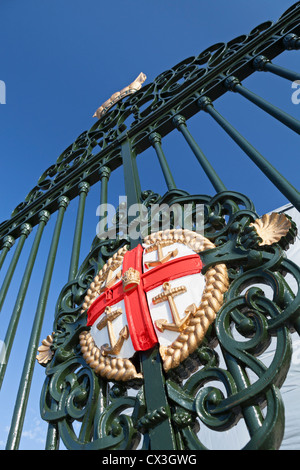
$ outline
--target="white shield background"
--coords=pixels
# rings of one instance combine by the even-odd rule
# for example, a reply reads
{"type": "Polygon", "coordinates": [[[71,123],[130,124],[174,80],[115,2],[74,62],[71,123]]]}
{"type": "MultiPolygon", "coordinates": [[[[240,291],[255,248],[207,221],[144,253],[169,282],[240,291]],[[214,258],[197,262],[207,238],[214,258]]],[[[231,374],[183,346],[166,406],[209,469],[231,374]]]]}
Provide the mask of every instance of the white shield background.
{"type": "MultiPolygon", "coordinates": [[[[205,285],[205,278],[203,274],[199,273],[181,277],[170,281],[171,288],[185,286],[186,292],[176,295],[174,299],[180,318],[185,317],[185,309],[189,306],[194,303],[198,309],[205,285]]],[[[174,321],[168,301],[161,302],[155,305],[152,301],[153,297],[164,292],[162,285],[151,290],[146,293],[150,313],[159,344],[167,347],[178,337],[179,332],[167,330],[159,331],[155,324],[156,320],[166,319],[168,323],[173,323],[174,321]]],[[[90,333],[94,340],[95,344],[98,348],[105,344],[110,344],[107,326],[100,330],[97,329],[97,325],[103,317],[102,313],[91,327],[90,333]]],[[[119,337],[119,333],[126,324],[128,326],[124,302],[123,300],[110,307],[114,310],[121,307],[123,313],[115,319],[112,323],[116,339],[119,337]]],[[[173,244],[162,248],[164,257],[171,251],[178,249],[178,254],[174,257],[169,261],[182,257],[197,254],[191,248],[181,243],[173,243],[173,244]]],[[[120,352],[117,357],[124,358],[131,358],[135,352],[130,336],[123,344],[120,352]]],[[[157,251],[146,253],[145,248],[150,248],[145,243],[143,257],[143,273],[153,269],[153,267],[146,268],[145,263],[151,261],[155,261],[159,258],[157,251]]],[[[122,265],[114,271],[114,276],[122,269],[122,265]]]]}
{"type": "MultiPolygon", "coordinates": [[[[110,345],[110,341],[107,326],[100,330],[97,329],[97,325],[103,317],[104,314],[101,314],[94,323],[91,328],[90,333],[94,340],[96,346],[99,348],[105,344],[110,345]]],[[[117,340],[119,336],[119,333],[126,324],[128,326],[126,313],[125,308],[124,300],[123,300],[111,306],[112,311],[121,307],[122,311],[122,315],[119,315],[112,323],[113,328],[116,339],[117,340]]],[[[130,336],[127,340],[125,340],[121,349],[117,357],[124,358],[131,358],[135,352],[130,336]]],[[[122,264],[112,273],[115,277],[117,273],[122,272],[122,264]]],[[[118,279],[115,280],[118,282],[118,279]]]]}
{"type": "MultiPolygon", "coordinates": [[[[181,319],[185,316],[185,309],[189,306],[194,303],[198,309],[200,305],[205,285],[205,276],[200,273],[186,276],[170,281],[171,288],[186,286],[186,292],[175,296],[174,301],[176,305],[178,313],[181,319]]],[[[173,323],[174,321],[168,301],[166,301],[156,304],[151,301],[155,296],[164,292],[162,285],[147,292],[147,299],[150,313],[154,326],[156,320],[166,319],[169,323],[173,323]]],[[[163,254],[165,256],[171,251],[178,249],[178,254],[169,261],[174,260],[185,256],[194,255],[197,253],[187,246],[181,243],[176,243],[162,248],[163,254]]],[[[180,332],[165,330],[161,333],[155,325],[155,331],[157,335],[160,345],[168,347],[178,336],[180,332]]],[[[151,261],[157,260],[157,250],[146,254],[144,249],[143,260],[143,269],[145,273],[154,267],[146,268],[145,263],[151,261]]],[[[143,245],[145,249],[148,245],[143,245]]]]}

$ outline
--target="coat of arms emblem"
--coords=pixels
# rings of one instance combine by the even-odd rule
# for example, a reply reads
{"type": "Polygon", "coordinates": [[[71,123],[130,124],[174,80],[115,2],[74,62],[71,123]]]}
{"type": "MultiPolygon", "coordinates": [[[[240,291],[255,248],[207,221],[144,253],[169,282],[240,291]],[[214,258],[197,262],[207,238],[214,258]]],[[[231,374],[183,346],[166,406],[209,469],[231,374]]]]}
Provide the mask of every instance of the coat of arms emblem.
{"type": "Polygon", "coordinates": [[[202,273],[201,251],[214,248],[213,243],[201,235],[191,231],[182,229],[175,229],[154,233],[145,238],[142,244],[131,250],[124,246],[112,257],[94,279],[87,293],[83,307],[83,312],[87,312],[87,330],[82,332],[80,336],[81,350],[86,361],[97,374],[108,379],[124,381],[142,377],[142,373],[136,369],[134,358],[136,352],[148,350],[158,343],[163,366],[166,371],[176,367],[193,352],[201,344],[209,326],[214,321],[223,301],[223,296],[228,287],[227,271],[225,265],[218,264],[202,273]]]}

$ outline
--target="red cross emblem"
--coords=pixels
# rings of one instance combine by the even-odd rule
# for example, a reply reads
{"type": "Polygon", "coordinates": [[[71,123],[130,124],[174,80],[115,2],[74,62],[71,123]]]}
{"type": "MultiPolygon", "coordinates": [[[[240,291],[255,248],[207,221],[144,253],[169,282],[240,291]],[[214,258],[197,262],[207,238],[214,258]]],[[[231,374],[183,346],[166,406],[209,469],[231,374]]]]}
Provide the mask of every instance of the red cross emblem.
{"type": "MultiPolygon", "coordinates": [[[[204,277],[201,273],[202,262],[198,252],[204,247],[202,238],[199,242],[200,235],[187,236],[177,240],[175,231],[169,231],[169,236],[164,239],[160,238],[154,241],[150,238],[148,244],[138,246],[132,250],[124,252],[121,263],[111,262],[111,269],[107,269],[97,281],[98,291],[88,298],[87,321],[90,331],[82,333],[80,340],[83,354],[88,363],[102,376],[124,380],[141,375],[136,372],[130,359],[136,351],[145,351],[160,343],[160,350],[166,369],[174,367],[186,357],[186,352],[174,356],[179,357],[174,363],[171,352],[176,342],[181,341],[181,337],[186,338],[194,328],[199,328],[205,309],[200,300],[207,291],[211,295],[212,288],[206,285],[207,273],[204,277]]],[[[213,247],[212,243],[204,239],[213,247]]],[[[208,271],[210,278],[212,273],[208,271]]]]}

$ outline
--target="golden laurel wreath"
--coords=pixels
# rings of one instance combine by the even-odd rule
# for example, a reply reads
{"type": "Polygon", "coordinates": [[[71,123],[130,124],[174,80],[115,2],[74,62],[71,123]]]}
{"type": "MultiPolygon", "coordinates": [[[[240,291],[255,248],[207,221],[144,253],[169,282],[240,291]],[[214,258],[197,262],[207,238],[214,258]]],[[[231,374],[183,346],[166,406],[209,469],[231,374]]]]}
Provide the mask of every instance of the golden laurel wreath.
{"type": "MultiPolygon", "coordinates": [[[[223,303],[223,297],[229,286],[227,271],[225,264],[217,264],[213,267],[208,269],[205,274],[205,288],[199,306],[186,327],[178,336],[172,344],[166,347],[160,346],[160,352],[163,362],[163,366],[165,371],[175,368],[191,354],[200,345],[223,303]]],[[[109,355],[103,355],[101,349],[97,347],[89,331],[84,331],[79,335],[81,351],[85,360],[96,373],[103,377],[113,380],[127,381],[131,379],[142,378],[142,374],[138,372],[131,360],[109,355]]],[[[287,235],[293,229],[291,221],[285,214],[277,213],[266,214],[251,224],[261,239],[260,245],[271,245],[278,242],[287,235]]],[[[146,245],[161,244],[162,247],[166,242],[182,243],[189,247],[196,253],[215,248],[215,245],[206,238],[194,232],[183,229],[175,229],[158,232],[150,235],[143,240],[146,245]]],[[[123,247],[113,256],[96,276],[90,285],[84,300],[81,313],[85,312],[99,295],[101,288],[109,286],[109,283],[114,282],[120,278],[121,272],[113,278],[113,272],[122,265],[125,253],[129,248],[123,247]]],[[[43,340],[38,350],[37,361],[44,366],[52,360],[54,353],[51,347],[54,333],[43,340]]]]}
{"type": "MultiPolygon", "coordinates": [[[[202,342],[209,327],[215,319],[217,313],[222,306],[224,293],[227,291],[229,284],[226,266],[222,264],[218,264],[208,269],[205,274],[205,286],[200,304],[188,325],[169,346],[160,346],[159,350],[165,371],[175,368],[191,354],[202,342]]],[[[96,345],[89,331],[85,331],[80,334],[80,344],[82,353],[85,360],[94,371],[101,376],[111,380],[126,381],[137,378],[142,378],[142,374],[138,372],[131,360],[108,355],[104,356],[101,351],[96,345]]],[[[148,236],[144,240],[144,244],[149,245],[160,242],[171,241],[175,243],[183,243],[197,253],[216,247],[213,243],[201,235],[186,229],[176,229],[157,232],[148,236]]],[[[127,247],[123,247],[109,260],[95,277],[88,290],[82,308],[82,313],[86,311],[98,296],[101,288],[106,281],[110,272],[116,270],[122,263],[127,247]]]]}

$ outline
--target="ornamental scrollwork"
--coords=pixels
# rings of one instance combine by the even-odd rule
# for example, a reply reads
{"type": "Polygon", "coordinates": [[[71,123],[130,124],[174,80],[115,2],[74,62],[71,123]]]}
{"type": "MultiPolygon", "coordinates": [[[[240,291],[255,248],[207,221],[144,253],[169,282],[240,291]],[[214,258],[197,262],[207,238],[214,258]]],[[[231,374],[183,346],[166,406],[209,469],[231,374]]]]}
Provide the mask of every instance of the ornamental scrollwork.
{"type": "MultiPolygon", "coordinates": [[[[284,408],[280,393],[280,388],[289,370],[292,352],[290,332],[299,331],[300,279],[300,268],[286,258],[285,251],[295,239],[296,227],[291,219],[274,216],[266,218],[257,216],[252,202],[243,194],[227,191],[213,197],[180,193],[162,197],[149,191],[143,194],[142,198],[148,208],[152,201],[183,204],[191,203],[193,214],[196,218],[196,204],[204,205],[204,234],[215,246],[200,253],[206,271],[221,263],[227,266],[229,285],[222,305],[199,347],[176,368],[164,372],[166,387],[166,400],[170,408],[177,449],[207,449],[207,445],[201,438],[201,430],[206,429],[218,432],[229,431],[244,421],[249,433],[244,449],[274,449],[280,447],[284,428],[284,408]],[[285,225],[285,230],[269,244],[269,221],[285,225]],[[273,341],[276,345],[268,366],[261,359],[273,341]],[[297,292],[293,293],[286,280],[287,275],[296,280],[297,292]]],[[[149,431],[167,417],[164,407],[148,413],[142,378],[119,382],[100,377],[85,360],[81,351],[79,338],[82,331],[86,330],[86,316],[81,310],[95,276],[120,248],[128,246],[128,240],[121,237],[114,240],[95,239],[90,250],[75,279],[64,287],[57,302],[52,336],[43,346],[49,345],[49,361],[45,364],[46,378],[41,398],[41,412],[43,419],[58,426],[60,437],[68,449],[149,449],[149,431]]],[[[122,219],[117,217],[116,224],[122,219]]]]}

